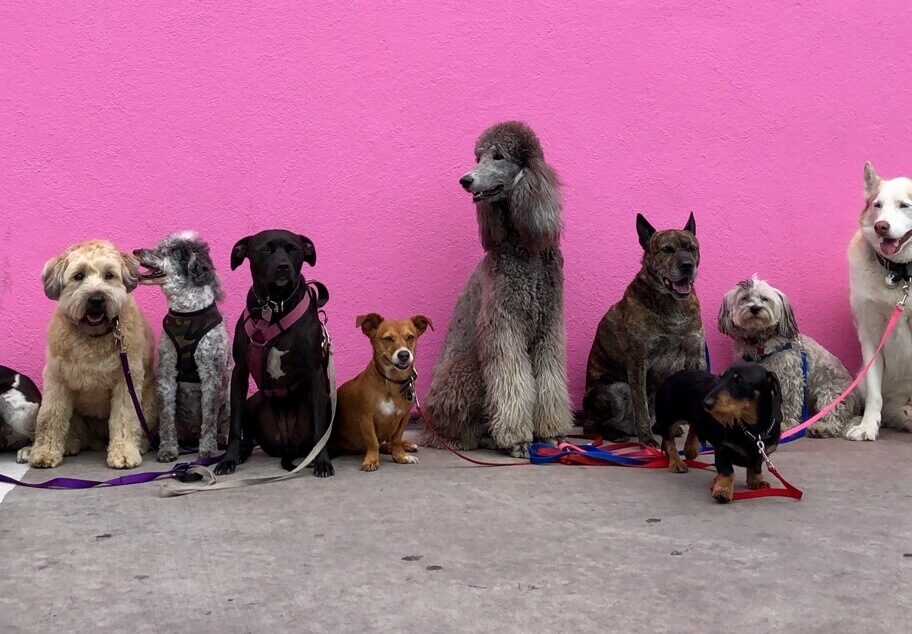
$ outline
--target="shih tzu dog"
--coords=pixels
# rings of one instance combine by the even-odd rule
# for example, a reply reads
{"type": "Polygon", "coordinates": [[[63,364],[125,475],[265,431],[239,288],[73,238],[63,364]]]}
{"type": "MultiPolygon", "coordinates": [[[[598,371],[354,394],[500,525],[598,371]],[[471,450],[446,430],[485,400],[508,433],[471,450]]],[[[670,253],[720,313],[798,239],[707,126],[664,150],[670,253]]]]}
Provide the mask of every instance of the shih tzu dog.
{"type": "MultiPolygon", "coordinates": [[[[755,276],[742,281],[724,295],[718,318],[719,331],[736,342],[736,361],[756,361],[778,375],[782,389],[783,432],[803,422],[804,414],[813,415],[834,400],[851,384],[852,378],[840,360],[811,338],[799,333],[793,310],[786,296],[780,291],[755,276]]],[[[814,437],[832,437],[844,435],[852,419],[861,409],[861,398],[854,392],[830,413],[808,429],[808,435],[814,437]]]]}

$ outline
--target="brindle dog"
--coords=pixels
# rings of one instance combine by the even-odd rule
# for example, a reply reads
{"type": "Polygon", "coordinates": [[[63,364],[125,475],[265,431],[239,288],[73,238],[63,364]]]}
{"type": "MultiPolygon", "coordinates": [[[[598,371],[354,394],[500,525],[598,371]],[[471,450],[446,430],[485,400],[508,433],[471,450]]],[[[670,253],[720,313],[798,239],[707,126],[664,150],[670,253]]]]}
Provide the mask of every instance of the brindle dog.
{"type": "Polygon", "coordinates": [[[705,337],[698,303],[693,286],[700,258],[694,217],[692,213],[683,231],[673,230],[656,231],[642,215],[638,214],[636,224],[639,241],[644,250],[641,269],[627,289],[621,301],[612,306],[600,322],[588,359],[585,397],[583,404],[584,430],[588,433],[600,433],[613,441],[625,440],[629,435],[636,434],[642,443],[658,447],[650,427],[656,389],[671,375],[683,369],[705,369],[705,337]]]}

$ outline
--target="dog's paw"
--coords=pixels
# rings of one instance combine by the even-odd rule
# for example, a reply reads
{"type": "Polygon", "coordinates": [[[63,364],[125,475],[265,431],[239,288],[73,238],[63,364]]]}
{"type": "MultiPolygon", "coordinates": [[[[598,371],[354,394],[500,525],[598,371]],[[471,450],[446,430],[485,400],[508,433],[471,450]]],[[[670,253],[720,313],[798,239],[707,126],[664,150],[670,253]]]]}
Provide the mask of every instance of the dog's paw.
{"type": "Polygon", "coordinates": [[[621,430],[609,427],[602,430],[602,435],[604,439],[611,443],[618,443],[630,441],[630,435],[627,433],[621,430]]]}
{"type": "Polygon", "coordinates": [[[767,489],[771,488],[771,484],[766,480],[762,474],[754,474],[748,473],[746,484],[749,490],[754,490],[767,489]]]}
{"type": "Polygon", "coordinates": [[[414,453],[418,451],[418,446],[416,443],[409,441],[403,441],[402,446],[403,450],[410,453],[414,453]]]}
{"type": "Polygon", "coordinates": [[[556,447],[562,443],[566,442],[566,436],[556,436],[554,437],[547,437],[539,439],[539,442],[554,447],[556,447]]]}
{"type": "Polygon", "coordinates": [[[515,458],[524,459],[528,459],[530,454],[529,453],[530,443],[526,442],[520,442],[505,450],[509,455],[515,458]]]}
{"type": "Polygon", "coordinates": [[[638,439],[640,443],[648,447],[656,448],[656,449],[660,447],[659,443],[656,441],[655,437],[650,434],[649,436],[639,435],[638,439]]]}
{"type": "Polygon", "coordinates": [[[840,434],[838,429],[831,424],[821,422],[811,426],[807,430],[808,437],[819,438],[829,438],[838,437],[840,434]]]}
{"type": "Polygon", "coordinates": [[[177,460],[179,455],[179,450],[177,446],[167,446],[161,445],[157,454],[157,462],[164,463],[173,462],[177,460]]]}
{"type": "Polygon", "coordinates": [[[227,459],[218,463],[214,468],[214,473],[219,476],[229,475],[235,473],[238,464],[237,460],[231,459],[227,459]]]}
{"type": "Polygon", "coordinates": [[[29,456],[31,452],[33,446],[29,446],[22,448],[17,451],[16,462],[19,464],[25,464],[29,462],[29,456]]]}
{"type": "Polygon", "coordinates": [[[865,420],[860,417],[856,417],[847,431],[845,437],[849,440],[857,441],[861,440],[866,441],[872,441],[876,439],[879,431],[877,423],[865,420]]]}
{"type": "Polygon", "coordinates": [[[713,484],[711,493],[713,498],[720,503],[727,503],[731,501],[733,497],[733,477],[731,476],[726,477],[718,475],[713,484]]]}
{"type": "Polygon", "coordinates": [[[138,467],[142,462],[142,457],[138,447],[131,445],[118,443],[108,449],[107,456],[107,463],[109,467],[117,469],[126,469],[138,467]]]}
{"type": "Polygon", "coordinates": [[[673,473],[687,473],[689,470],[688,466],[681,460],[671,461],[669,463],[668,470],[673,473]]]}
{"type": "Polygon", "coordinates": [[[394,456],[394,461],[399,464],[419,464],[419,459],[415,456],[405,454],[398,457],[394,456]]]}
{"type": "Polygon", "coordinates": [[[334,468],[329,460],[323,460],[317,459],[313,465],[313,475],[322,478],[330,477],[334,475],[334,468]]]}
{"type": "Polygon", "coordinates": [[[378,470],[380,461],[378,456],[366,456],[363,460],[360,466],[361,471],[369,472],[373,472],[378,470]]]}
{"type": "Polygon", "coordinates": [[[208,441],[201,441],[198,448],[198,453],[200,457],[210,457],[216,455],[218,452],[218,448],[217,444],[214,440],[208,441]]]}
{"type": "Polygon", "coordinates": [[[79,454],[81,450],[81,443],[78,437],[68,436],[65,442],[63,456],[74,456],[79,454]]]}
{"type": "Polygon", "coordinates": [[[62,463],[63,455],[61,451],[42,447],[32,447],[29,456],[29,465],[36,468],[53,468],[62,463]]]}

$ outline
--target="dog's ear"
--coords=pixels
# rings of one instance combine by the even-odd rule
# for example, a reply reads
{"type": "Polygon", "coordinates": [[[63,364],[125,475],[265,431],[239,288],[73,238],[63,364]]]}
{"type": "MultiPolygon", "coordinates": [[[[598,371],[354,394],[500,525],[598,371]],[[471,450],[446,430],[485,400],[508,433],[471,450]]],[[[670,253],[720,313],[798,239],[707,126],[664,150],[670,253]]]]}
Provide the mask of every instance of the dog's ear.
{"type": "Polygon", "coordinates": [[[775,290],[781,302],[782,308],[782,316],[777,326],[777,334],[789,340],[794,339],[798,336],[799,331],[793,309],[787,297],[781,291],[775,290]]]}
{"type": "Polygon", "coordinates": [[[729,337],[735,338],[735,325],[733,319],[733,313],[739,288],[737,285],[735,288],[729,290],[723,297],[718,316],[718,329],[720,333],[729,337]]]}
{"type": "Polygon", "coordinates": [[[540,251],[558,242],[562,228],[561,212],[562,202],[557,175],[551,167],[540,157],[530,158],[516,177],[511,191],[510,206],[510,220],[518,232],[523,246],[532,251],[540,251]]]}
{"type": "Polygon", "coordinates": [[[771,371],[766,371],[765,388],[761,405],[764,411],[758,413],[762,421],[769,420],[781,423],[783,419],[782,410],[782,392],[780,382],[777,375],[771,371]],[[766,415],[770,416],[767,419],[766,415]]]}
{"type": "Polygon", "coordinates": [[[206,262],[207,257],[195,252],[190,255],[187,266],[188,270],[188,277],[194,286],[200,286],[211,285],[214,277],[212,271],[213,267],[211,262],[206,262]]]}
{"type": "Polygon", "coordinates": [[[302,243],[302,247],[304,255],[304,261],[312,267],[314,267],[316,263],[316,252],[314,244],[308,237],[299,234],[298,236],[302,243]]]}
{"type": "Polygon", "coordinates": [[[360,327],[366,336],[371,337],[384,320],[382,316],[376,313],[370,313],[365,315],[361,315],[356,318],[356,327],[360,327]]]}
{"type": "Polygon", "coordinates": [[[139,280],[138,260],[132,254],[119,252],[122,261],[121,272],[123,283],[128,294],[137,288],[139,280]]]}
{"type": "Polygon", "coordinates": [[[50,259],[45,264],[41,274],[41,278],[44,288],[45,295],[50,299],[54,301],[59,300],[63,286],[63,277],[66,269],[67,259],[65,255],[61,255],[50,259]]]}
{"type": "Polygon", "coordinates": [[[431,320],[423,315],[416,315],[411,318],[411,321],[417,330],[419,335],[423,335],[428,328],[434,330],[431,320]]]}
{"type": "Polygon", "coordinates": [[[691,212],[688,219],[687,223],[684,228],[684,232],[689,232],[695,236],[696,234],[696,225],[694,216],[692,212],[691,212]]]}
{"type": "Polygon", "coordinates": [[[645,250],[647,250],[651,237],[656,231],[654,227],[650,224],[642,214],[638,213],[636,219],[636,227],[640,245],[645,250]]]}
{"type": "Polygon", "coordinates": [[[881,183],[881,179],[876,172],[871,162],[869,160],[864,167],[864,172],[865,200],[876,194],[881,183]]]}
{"type": "Polygon", "coordinates": [[[231,270],[236,270],[243,262],[247,255],[248,243],[251,236],[247,236],[238,241],[232,248],[230,266],[231,270]]]}

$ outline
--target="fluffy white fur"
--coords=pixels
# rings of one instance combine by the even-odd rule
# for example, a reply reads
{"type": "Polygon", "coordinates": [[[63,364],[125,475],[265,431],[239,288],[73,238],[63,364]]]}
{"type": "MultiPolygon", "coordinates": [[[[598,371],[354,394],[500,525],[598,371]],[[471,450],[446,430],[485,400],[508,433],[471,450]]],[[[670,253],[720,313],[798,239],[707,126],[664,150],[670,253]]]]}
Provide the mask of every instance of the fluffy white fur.
{"type": "MultiPolygon", "coordinates": [[[[782,389],[783,432],[801,423],[804,400],[804,378],[802,369],[801,350],[806,354],[808,367],[807,386],[810,415],[815,414],[834,400],[851,384],[852,378],[840,360],[811,338],[799,333],[793,310],[787,298],[783,293],[755,276],[749,279],[741,281],[724,296],[718,319],[719,331],[734,338],[736,362],[748,360],[758,362],[778,376],[782,389]],[[792,348],[775,352],[790,343],[792,348]]],[[[808,429],[808,435],[815,437],[836,437],[844,434],[853,416],[860,411],[860,400],[854,392],[828,415],[808,429]]]]}
{"type": "MultiPolygon", "coordinates": [[[[891,288],[886,282],[888,271],[878,260],[877,256],[899,264],[912,263],[912,180],[907,178],[881,179],[869,162],[864,168],[865,207],[860,218],[860,228],[851,241],[848,253],[850,272],[850,299],[865,365],[873,357],[894,308],[903,296],[902,281],[891,288]],[[880,236],[874,226],[882,221],[888,223],[888,231],[880,236]]],[[[907,310],[899,322],[882,354],[874,362],[862,385],[865,401],[864,414],[846,434],[850,440],[875,440],[881,425],[912,432],[912,311],[907,310]]]]}
{"type": "Polygon", "coordinates": [[[157,422],[152,367],[153,336],[148,323],[129,293],[137,286],[137,263],[132,256],[121,253],[108,241],[92,240],[74,245],[45,264],[42,276],[47,297],[58,301],[47,331],[46,365],[43,372],[44,394],[36,425],[35,443],[28,458],[31,466],[46,468],[59,466],[64,455],[73,455],[85,448],[107,447],[107,464],[114,468],[131,468],[140,465],[148,444],[140,425],[125,383],[113,334],[103,334],[117,317],[125,338],[134,384],[148,422],[153,428],[157,422]],[[90,322],[87,307],[89,297],[104,297],[104,314],[101,323],[90,322]]]}

